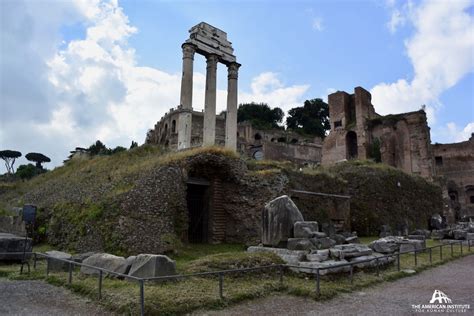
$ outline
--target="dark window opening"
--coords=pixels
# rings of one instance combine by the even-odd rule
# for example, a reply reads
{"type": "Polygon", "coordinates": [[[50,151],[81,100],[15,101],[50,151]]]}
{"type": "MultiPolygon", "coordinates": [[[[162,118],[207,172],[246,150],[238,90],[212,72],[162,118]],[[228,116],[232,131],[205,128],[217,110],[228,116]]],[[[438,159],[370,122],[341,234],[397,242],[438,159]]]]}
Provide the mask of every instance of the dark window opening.
{"type": "Polygon", "coordinates": [[[188,241],[191,243],[205,243],[209,241],[209,200],[208,185],[187,184],[187,197],[188,217],[189,221],[188,228],[188,241]]]}
{"type": "Polygon", "coordinates": [[[339,121],[335,121],[334,124],[334,128],[342,127],[342,122],[340,119],[339,121]]]}
{"type": "Polygon", "coordinates": [[[442,166],[443,164],[443,158],[440,156],[436,156],[435,158],[435,162],[436,166],[442,166]]]}
{"type": "Polygon", "coordinates": [[[474,196],[470,196],[470,203],[473,204],[474,204],[474,196]]]}
{"type": "Polygon", "coordinates": [[[169,125],[165,124],[164,131],[164,135],[167,135],[168,130],[168,126],[169,125]]]}
{"type": "Polygon", "coordinates": [[[257,133],[254,135],[254,139],[257,140],[261,140],[262,138],[262,136],[258,133],[257,133]]]}
{"type": "Polygon", "coordinates": [[[293,138],[291,141],[292,144],[294,144],[298,143],[298,139],[293,138]]]}
{"type": "Polygon", "coordinates": [[[450,198],[450,200],[455,201],[459,200],[458,199],[458,193],[455,191],[452,191],[448,192],[448,194],[450,198]]]}
{"type": "Polygon", "coordinates": [[[237,137],[241,136],[240,135],[238,131],[237,133],[237,137]]]}
{"type": "Polygon", "coordinates": [[[275,142],[277,140],[275,138],[271,138],[271,142],[275,142]]]}
{"type": "Polygon", "coordinates": [[[357,135],[355,132],[351,131],[347,133],[346,138],[346,142],[347,158],[348,160],[353,159],[357,159],[358,155],[357,135]]]}
{"type": "Polygon", "coordinates": [[[172,122],[172,133],[176,133],[176,122],[174,119],[172,122]]]}
{"type": "Polygon", "coordinates": [[[285,137],[281,137],[276,140],[279,142],[286,142],[286,138],[285,137]]]}

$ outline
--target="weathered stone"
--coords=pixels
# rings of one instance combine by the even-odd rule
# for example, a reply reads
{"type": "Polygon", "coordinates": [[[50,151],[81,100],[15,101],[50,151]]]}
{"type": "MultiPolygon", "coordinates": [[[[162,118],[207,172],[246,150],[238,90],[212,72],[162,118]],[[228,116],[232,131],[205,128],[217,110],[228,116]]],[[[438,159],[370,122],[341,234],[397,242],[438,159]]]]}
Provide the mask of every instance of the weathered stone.
{"type": "Polygon", "coordinates": [[[345,240],[345,243],[349,244],[354,243],[359,243],[359,241],[358,236],[349,236],[351,237],[347,237],[345,240]]]}
{"type": "Polygon", "coordinates": [[[381,255],[379,254],[374,253],[374,254],[366,256],[355,257],[350,259],[349,261],[356,264],[354,266],[361,269],[363,268],[372,267],[376,267],[378,263],[379,266],[385,265],[394,261],[395,260],[391,258],[379,258],[381,255]],[[378,258],[380,259],[376,260],[375,259],[377,258],[378,258]],[[371,261],[366,261],[366,260],[370,260],[371,261]]]}
{"type": "Polygon", "coordinates": [[[426,240],[426,239],[425,235],[408,235],[408,239],[415,240],[426,240]]]}
{"type": "Polygon", "coordinates": [[[431,229],[440,230],[444,228],[446,226],[442,218],[439,214],[436,214],[431,217],[430,222],[431,229]]]}
{"type": "Polygon", "coordinates": [[[122,266],[119,267],[116,272],[127,275],[129,272],[136,258],[136,256],[129,256],[125,261],[122,266]]]}
{"type": "Polygon", "coordinates": [[[457,240],[461,240],[466,239],[467,233],[467,231],[463,230],[453,230],[453,238],[457,240]]]}
{"type": "Polygon", "coordinates": [[[335,233],[335,229],[333,224],[331,223],[333,222],[328,222],[330,223],[322,223],[322,231],[327,234],[326,235],[330,237],[334,235],[335,233]]]}
{"type": "Polygon", "coordinates": [[[309,238],[314,237],[315,233],[319,230],[318,226],[318,222],[314,221],[296,221],[294,225],[294,237],[297,238],[309,238]]]}
{"type": "Polygon", "coordinates": [[[310,261],[315,261],[319,262],[327,260],[329,256],[329,250],[327,249],[323,249],[325,250],[318,250],[307,255],[306,256],[307,260],[310,261]]]}
{"type": "Polygon", "coordinates": [[[133,261],[133,263],[130,269],[129,274],[131,276],[143,278],[149,278],[163,276],[176,275],[176,265],[175,261],[164,255],[144,254],[139,254],[133,261]]]}
{"type": "Polygon", "coordinates": [[[52,258],[50,258],[46,259],[49,261],[49,270],[52,271],[68,271],[69,267],[69,263],[54,259],[68,260],[72,260],[72,258],[71,254],[59,251],[53,250],[51,251],[47,251],[45,254],[52,258]]]}
{"type": "Polygon", "coordinates": [[[447,235],[447,231],[445,230],[433,230],[431,233],[431,238],[434,240],[440,240],[446,237],[447,235]]]}
{"type": "Polygon", "coordinates": [[[342,236],[344,235],[338,234],[334,234],[331,238],[335,241],[337,245],[345,244],[346,242],[346,237],[342,236]]]}
{"type": "Polygon", "coordinates": [[[424,229],[417,229],[413,231],[410,235],[424,235],[426,239],[429,238],[430,238],[431,234],[432,233],[428,230],[424,229]]]}
{"type": "Polygon", "coordinates": [[[300,261],[303,261],[308,253],[308,251],[292,250],[290,250],[282,248],[276,248],[256,246],[252,246],[247,249],[247,251],[251,253],[260,252],[269,252],[273,253],[277,255],[284,261],[288,264],[296,264],[300,261]]]}
{"type": "Polygon", "coordinates": [[[466,236],[466,240],[470,241],[468,240],[474,240],[474,233],[467,233],[466,236]]]}
{"type": "Polygon", "coordinates": [[[290,237],[293,236],[293,231],[294,223],[298,221],[303,221],[303,217],[294,203],[288,196],[284,195],[273,200],[266,204],[262,216],[262,244],[268,246],[276,246],[285,244],[290,237]]]}
{"type": "Polygon", "coordinates": [[[389,253],[393,253],[400,249],[399,243],[403,240],[402,237],[388,236],[374,241],[369,244],[369,247],[375,251],[375,252],[388,254],[389,253]]]}
{"type": "MultiPolygon", "coordinates": [[[[120,271],[123,271],[123,267],[126,261],[124,257],[121,257],[110,254],[104,253],[98,253],[89,257],[82,262],[88,265],[101,268],[110,271],[120,273],[120,271]]],[[[83,266],[81,266],[80,272],[87,275],[98,275],[99,271],[95,269],[90,268],[83,266]]]]}
{"type": "MultiPolygon", "coordinates": [[[[15,261],[22,260],[23,256],[23,251],[30,252],[32,251],[32,239],[30,238],[25,239],[25,237],[20,237],[12,234],[6,233],[0,233],[0,261],[15,261]]],[[[26,255],[26,258],[29,258],[29,255],[26,255]]]]}
{"type": "Polygon", "coordinates": [[[368,246],[359,244],[349,244],[345,245],[337,245],[332,248],[329,249],[332,258],[340,259],[344,259],[363,256],[371,255],[373,251],[368,246]]]}
{"type": "Polygon", "coordinates": [[[337,244],[336,243],[333,239],[332,239],[328,237],[323,237],[325,238],[314,238],[310,239],[310,240],[317,249],[328,249],[337,244]]]}
{"type": "Polygon", "coordinates": [[[76,262],[81,263],[86,259],[91,256],[97,253],[95,252],[84,252],[86,253],[81,253],[74,255],[73,255],[71,259],[76,262]]]}
{"type": "Polygon", "coordinates": [[[315,232],[313,237],[316,238],[322,238],[327,237],[327,234],[323,232],[315,232]]]}
{"type": "Polygon", "coordinates": [[[331,260],[320,262],[313,261],[315,262],[300,262],[299,264],[300,268],[291,269],[294,271],[311,274],[315,274],[318,272],[315,268],[319,268],[322,270],[319,270],[320,275],[324,275],[328,274],[346,272],[350,271],[350,266],[337,267],[340,265],[349,262],[346,260],[337,260],[339,261],[331,260]],[[313,268],[315,269],[307,269],[309,268],[313,268]],[[328,269],[322,269],[324,268],[330,268],[328,269]]]}
{"type": "Polygon", "coordinates": [[[303,238],[290,238],[288,239],[287,248],[290,250],[307,250],[316,249],[316,247],[309,239],[303,238]]]}
{"type": "Polygon", "coordinates": [[[411,252],[417,250],[421,250],[425,248],[425,244],[426,245],[424,240],[404,240],[400,242],[400,247],[399,251],[400,253],[407,252],[411,252]]]}

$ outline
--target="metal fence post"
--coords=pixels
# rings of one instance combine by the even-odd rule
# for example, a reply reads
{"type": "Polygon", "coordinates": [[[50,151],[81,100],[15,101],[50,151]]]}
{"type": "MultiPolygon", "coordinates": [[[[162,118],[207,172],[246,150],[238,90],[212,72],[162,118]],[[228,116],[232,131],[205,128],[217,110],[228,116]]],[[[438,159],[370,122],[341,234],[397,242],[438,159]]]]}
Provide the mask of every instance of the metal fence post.
{"type": "Polygon", "coordinates": [[[279,279],[280,287],[284,286],[283,285],[283,273],[284,273],[283,269],[283,265],[279,265],[279,279]]]}
{"type": "Polygon", "coordinates": [[[414,256],[415,268],[417,265],[417,252],[415,248],[414,252],[414,256]]]}
{"type": "Polygon", "coordinates": [[[36,271],[37,257],[36,252],[32,255],[34,255],[33,258],[33,267],[36,271]]]}
{"type": "Polygon", "coordinates": [[[319,298],[320,294],[320,272],[318,267],[316,270],[316,294],[319,298]]]}
{"type": "Polygon", "coordinates": [[[144,288],[144,280],[142,279],[139,280],[140,290],[140,302],[141,316],[144,316],[145,314],[145,305],[144,288]]]}
{"type": "Polygon", "coordinates": [[[397,270],[400,271],[400,253],[397,253],[397,270]]]}
{"type": "Polygon", "coordinates": [[[380,270],[379,265],[379,260],[377,256],[376,261],[376,272],[377,274],[375,275],[379,276],[379,268],[380,270]]]}
{"type": "Polygon", "coordinates": [[[69,262],[68,271],[69,273],[68,284],[71,284],[72,282],[72,264],[73,263],[69,262]]]}
{"type": "Polygon", "coordinates": [[[471,242],[470,244],[471,240],[468,240],[468,250],[470,253],[471,249],[471,242]]]}
{"type": "Polygon", "coordinates": [[[429,248],[429,256],[430,264],[432,264],[432,248],[429,248]]]}
{"type": "Polygon", "coordinates": [[[103,271],[101,270],[99,270],[99,284],[98,295],[99,301],[102,297],[102,287],[103,271]]]}
{"type": "Polygon", "coordinates": [[[453,256],[453,243],[452,242],[450,243],[451,249],[451,256],[453,256]]]}
{"type": "Polygon", "coordinates": [[[438,246],[440,247],[440,259],[442,262],[443,258],[442,249],[442,245],[438,246]]]}
{"type": "Polygon", "coordinates": [[[460,241],[460,246],[461,256],[463,253],[463,243],[464,242],[460,241]]]}
{"type": "Polygon", "coordinates": [[[353,284],[353,264],[351,264],[350,267],[350,283],[353,284]]]}
{"type": "Polygon", "coordinates": [[[49,267],[50,259],[48,256],[47,260],[46,273],[46,277],[50,276],[49,275],[49,267]]]}
{"type": "Polygon", "coordinates": [[[220,299],[223,299],[223,275],[221,272],[219,275],[219,295],[220,299]]]}

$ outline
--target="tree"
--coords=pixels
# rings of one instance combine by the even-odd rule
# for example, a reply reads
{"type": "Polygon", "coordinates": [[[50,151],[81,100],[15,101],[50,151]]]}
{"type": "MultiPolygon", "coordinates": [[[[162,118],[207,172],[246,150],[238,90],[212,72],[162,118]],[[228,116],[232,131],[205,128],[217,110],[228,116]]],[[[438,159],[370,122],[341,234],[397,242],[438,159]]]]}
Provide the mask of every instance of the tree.
{"type": "Polygon", "coordinates": [[[22,156],[21,152],[16,151],[12,150],[4,150],[0,151],[0,158],[4,160],[8,175],[9,174],[13,174],[14,172],[14,164],[16,159],[22,156]]]}
{"type": "Polygon", "coordinates": [[[318,136],[322,138],[326,137],[326,131],[330,130],[329,113],[329,109],[328,104],[321,99],[317,98],[316,99],[306,100],[303,106],[294,108],[288,111],[288,116],[286,120],[287,128],[294,130],[294,131],[306,134],[318,136]]]}
{"type": "Polygon", "coordinates": [[[21,165],[17,168],[16,175],[20,177],[23,180],[27,180],[32,178],[42,172],[39,169],[32,164],[28,164],[26,165],[21,165]]]}
{"type": "Polygon", "coordinates": [[[110,155],[111,153],[111,149],[107,148],[100,140],[97,140],[96,142],[87,149],[91,156],[100,155],[110,155]]]}
{"type": "Polygon", "coordinates": [[[115,147],[112,151],[111,149],[111,154],[114,154],[128,150],[126,148],[121,146],[119,146],[115,147]]]}
{"type": "Polygon", "coordinates": [[[237,118],[238,122],[249,121],[255,127],[259,129],[264,129],[279,128],[281,127],[277,124],[282,122],[284,116],[284,112],[278,107],[271,109],[267,104],[263,103],[253,103],[240,104],[238,109],[237,118]]]}
{"type": "Polygon", "coordinates": [[[39,169],[43,169],[42,164],[42,163],[46,163],[51,161],[52,160],[48,157],[40,153],[27,153],[29,154],[25,155],[26,159],[30,161],[36,162],[36,167],[39,169]]]}
{"type": "Polygon", "coordinates": [[[131,149],[138,147],[138,143],[134,141],[132,141],[130,148],[131,149]]]}

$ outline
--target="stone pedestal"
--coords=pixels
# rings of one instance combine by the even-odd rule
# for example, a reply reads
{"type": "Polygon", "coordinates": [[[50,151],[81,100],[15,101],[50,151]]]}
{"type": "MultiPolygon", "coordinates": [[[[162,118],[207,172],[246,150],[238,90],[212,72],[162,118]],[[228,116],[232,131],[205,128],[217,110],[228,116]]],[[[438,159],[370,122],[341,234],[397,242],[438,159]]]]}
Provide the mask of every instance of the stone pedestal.
{"type": "Polygon", "coordinates": [[[237,115],[238,93],[238,70],[241,65],[237,63],[230,63],[228,66],[228,86],[227,105],[226,124],[225,143],[225,147],[234,151],[236,151],[237,147],[237,115]]]}
{"type": "Polygon", "coordinates": [[[204,115],[203,138],[203,146],[211,146],[215,144],[215,137],[216,115],[216,74],[217,70],[218,56],[213,54],[207,56],[206,86],[205,95],[205,108],[204,115]]]}

